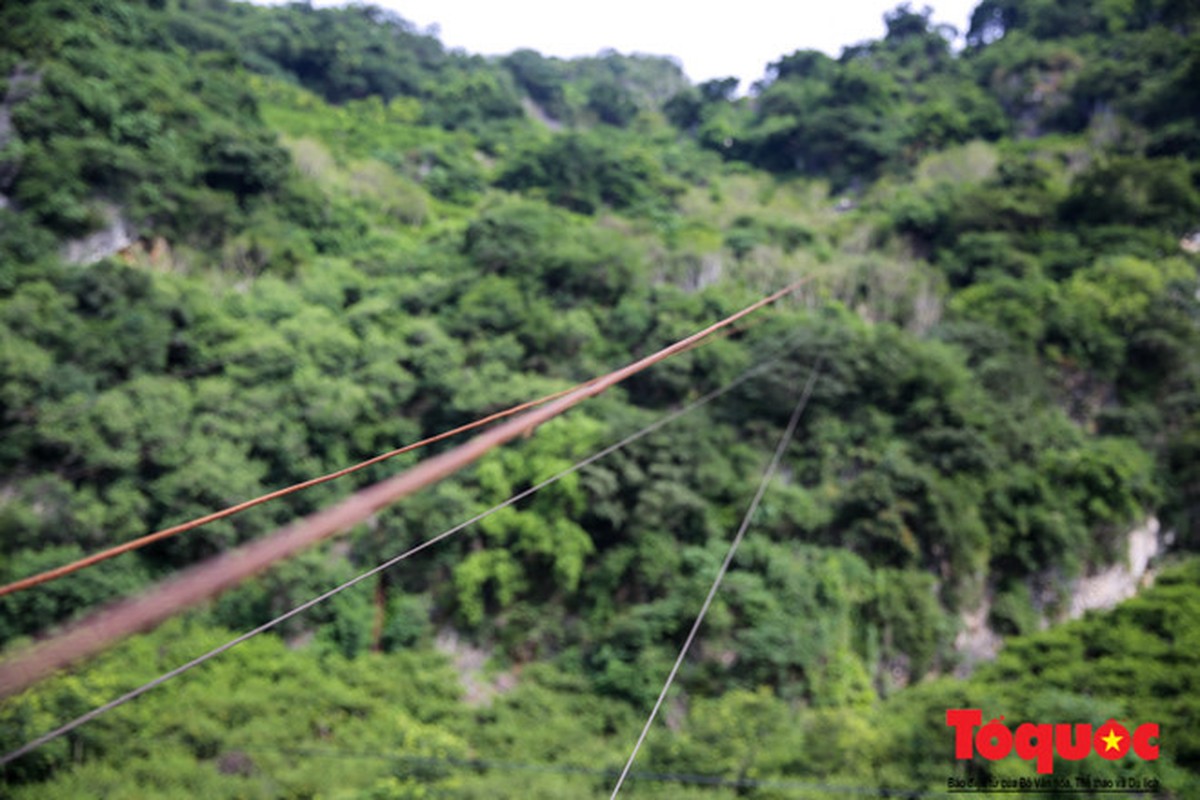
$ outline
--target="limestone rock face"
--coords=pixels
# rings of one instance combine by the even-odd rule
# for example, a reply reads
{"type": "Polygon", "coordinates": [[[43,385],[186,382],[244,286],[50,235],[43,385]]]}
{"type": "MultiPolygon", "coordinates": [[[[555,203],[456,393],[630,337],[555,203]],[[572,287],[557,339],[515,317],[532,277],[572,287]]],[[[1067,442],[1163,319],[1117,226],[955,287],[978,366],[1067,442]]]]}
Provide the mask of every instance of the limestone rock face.
{"type": "Polygon", "coordinates": [[[87,265],[116,254],[127,248],[136,241],[137,236],[131,225],[115,206],[108,205],[102,209],[107,221],[105,227],[100,230],[83,237],[67,241],[62,250],[62,258],[69,263],[87,265]]]}
{"type": "Polygon", "coordinates": [[[1141,526],[1129,532],[1127,558],[1125,563],[1118,563],[1096,574],[1079,580],[1072,595],[1068,616],[1072,619],[1080,617],[1088,610],[1107,610],[1137,594],[1148,574],[1150,561],[1161,552],[1160,523],[1157,517],[1151,516],[1141,526]]]}

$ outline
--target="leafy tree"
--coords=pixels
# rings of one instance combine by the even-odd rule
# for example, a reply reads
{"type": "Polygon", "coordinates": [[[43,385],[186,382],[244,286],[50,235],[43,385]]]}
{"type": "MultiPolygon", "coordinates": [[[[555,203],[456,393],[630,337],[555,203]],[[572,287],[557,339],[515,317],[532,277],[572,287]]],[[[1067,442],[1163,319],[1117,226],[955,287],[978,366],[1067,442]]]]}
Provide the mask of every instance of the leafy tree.
{"type": "Polygon", "coordinates": [[[563,120],[569,118],[569,108],[567,104],[565,88],[566,78],[565,71],[560,63],[555,59],[545,57],[531,49],[520,49],[502,58],[502,63],[509,69],[520,86],[553,118],[563,120]]]}
{"type": "Polygon", "coordinates": [[[647,153],[633,145],[617,143],[596,134],[569,133],[555,137],[541,146],[524,151],[501,174],[496,184],[503,188],[517,190],[541,190],[547,200],[575,212],[591,215],[604,204],[618,209],[668,207],[677,189],[647,153]]]}
{"type": "Polygon", "coordinates": [[[588,93],[588,109],[595,113],[599,120],[605,124],[621,127],[627,126],[637,112],[637,107],[628,92],[619,84],[612,82],[594,84],[588,93]]]}
{"type": "Polygon", "coordinates": [[[1200,194],[1193,185],[1190,167],[1184,162],[1168,160],[1115,159],[1110,162],[1096,164],[1073,181],[1070,193],[1063,202],[1062,213],[1067,221],[1091,225],[1117,224],[1141,226],[1162,226],[1180,230],[1193,222],[1200,209],[1200,194]]]}

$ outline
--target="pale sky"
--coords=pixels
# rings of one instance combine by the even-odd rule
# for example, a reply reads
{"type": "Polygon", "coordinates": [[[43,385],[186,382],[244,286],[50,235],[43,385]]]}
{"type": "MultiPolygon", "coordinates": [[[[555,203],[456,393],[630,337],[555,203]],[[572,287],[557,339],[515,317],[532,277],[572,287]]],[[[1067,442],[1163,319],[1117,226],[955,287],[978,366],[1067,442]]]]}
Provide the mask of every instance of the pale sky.
{"type": "MultiPolygon", "coordinates": [[[[733,2],[661,0],[594,0],[590,2],[565,2],[561,0],[502,0],[494,3],[475,0],[373,0],[374,4],[390,8],[423,30],[436,24],[441,42],[450,48],[460,48],[474,54],[504,54],[525,47],[556,56],[592,55],[603,49],[675,56],[693,82],[732,75],[742,78],[742,92],[763,76],[767,63],[798,49],[817,49],[836,57],[844,46],[884,35],[883,13],[894,8],[900,0],[737,0],[733,2]]],[[[951,24],[964,34],[972,10],[980,0],[913,0],[912,9],[933,8],[933,21],[951,24]]],[[[342,3],[320,2],[322,6],[342,3]]]]}

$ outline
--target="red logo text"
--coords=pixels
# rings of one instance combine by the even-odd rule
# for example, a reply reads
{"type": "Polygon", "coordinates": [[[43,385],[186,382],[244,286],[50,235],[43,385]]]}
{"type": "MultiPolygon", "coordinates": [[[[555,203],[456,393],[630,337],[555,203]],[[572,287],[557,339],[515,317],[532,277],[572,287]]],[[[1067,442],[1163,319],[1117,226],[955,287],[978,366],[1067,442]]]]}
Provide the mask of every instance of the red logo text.
{"type": "Polygon", "coordinates": [[[976,752],[984,759],[992,761],[1007,757],[1014,749],[1020,759],[1036,761],[1036,769],[1039,774],[1053,774],[1055,756],[1070,761],[1082,760],[1093,752],[1109,761],[1124,758],[1131,750],[1143,760],[1152,761],[1159,757],[1159,745],[1150,741],[1159,737],[1159,724],[1144,723],[1131,732],[1121,723],[1110,719],[1095,729],[1089,724],[1044,724],[1022,723],[1013,732],[1003,722],[1003,716],[982,725],[982,712],[978,709],[949,709],[946,715],[947,725],[955,729],[955,757],[959,760],[970,760],[976,752]]]}

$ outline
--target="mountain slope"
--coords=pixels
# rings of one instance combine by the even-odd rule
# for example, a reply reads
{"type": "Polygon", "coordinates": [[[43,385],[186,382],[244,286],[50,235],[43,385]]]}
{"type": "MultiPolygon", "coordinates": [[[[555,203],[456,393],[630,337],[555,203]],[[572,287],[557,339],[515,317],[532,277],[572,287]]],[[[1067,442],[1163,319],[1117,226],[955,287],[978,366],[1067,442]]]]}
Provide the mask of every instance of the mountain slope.
{"type": "MultiPolygon", "coordinates": [[[[232,631],[250,628],[553,473],[776,354],[779,363],[715,403],[499,516],[285,626],[283,640],[255,644],[238,665],[278,685],[278,697],[224,703],[231,667],[177,689],[212,710],[138,739],[150,762],[164,742],[163,766],[122,770],[119,740],[151,711],[126,710],[6,772],[32,796],[103,780],[117,793],[356,793],[398,797],[434,784],[470,797],[496,776],[465,778],[444,758],[618,766],[626,737],[657,692],[812,363],[824,361],[811,403],[681,681],[683,730],[664,736],[649,759],[661,770],[935,789],[955,767],[936,747],[872,771],[857,765],[889,744],[864,732],[895,712],[923,743],[941,735],[936,703],[991,694],[1006,666],[967,685],[934,679],[955,669],[958,616],[988,600],[995,629],[1025,635],[1066,610],[1074,578],[1124,557],[1123,533],[1155,512],[1183,552],[1200,542],[1197,258],[1179,245],[1200,217],[1190,100],[1195,20],[1173,4],[1134,4],[1077,30],[1054,24],[1049,4],[984,2],[964,53],[954,54],[926,16],[901,7],[887,16],[888,36],[831,58],[800,52],[780,60],[750,98],[735,98],[721,81],[688,88],[670,60],[610,54],[568,63],[524,51],[492,60],[455,53],[379,9],[264,8],[224,2],[96,3],[39,2],[0,12],[0,63],[11,126],[0,145],[0,487],[0,579],[12,580],[149,531],[342,466],[612,368],[677,339],[803,274],[813,278],[797,298],[729,337],[679,357],[325,547],[231,592],[184,623],[7,704],[3,744],[14,746],[130,684],[121,667],[152,640],[166,648],[135,675],[148,678],[232,631]],[[313,747],[332,737],[340,751],[391,749],[419,739],[438,743],[358,779],[250,750],[287,744],[259,729],[273,718],[313,747]],[[518,689],[488,710],[463,707],[432,642],[447,629],[482,648],[518,689]],[[62,248],[119,217],[138,241],[95,264],[66,264],[62,248]],[[754,750],[758,729],[719,743],[720,720],[752,714],[781,731],[778,749],[754,750]],[[439,703],[397,699],[378,676],[401,669],[427,680],[439,703]],[[330,700],[290,718],[304,681],[320,682],[330,700]],[[405,707],[380,733],[361,723],[384,701],[405,707]],[[526,118],[522,101],[536,102],[562,130],[526,118]],[[1133,89],[1123,75],[1142,69],[1162,77],[1133,89]],[[820,758],[788,755],[782,746],[825,752],[820,758]]],[[[0,640],[10,645],[286,522],[412,462],[402,460],[223,521],[37,590],[0,598],[0,640]]],[[[1159,626],[1154,652],[1170,696],[1154,713],[1188,725],[1186,634],[1195,610],[1186,596],[1159,626]]],[[[1056,707],[1095,722],[1134,697],[1102,679],[1056,707]]],[[[1197,770],[1187,737],[1164,743],[1163,781],[1197,770]]],[[[1113,650],[1146,646],[1123,620],[1138,612],[1116,611],[1113,650]]],[[[583,794],[576,778],[557,776],[538,791],[583,794]]],[[[1041,699],[1013,690],[1013,713],[1039,710],[1041,699]]],[[[1184,566],[1168,589],[1187,596],[1195,571],[1184,566]]],[[[1110,679],[1130,666],[1087,656],[1110,679]]],[[[1100,634],[1087,622],[1058,638],[1100,634]]]]}

